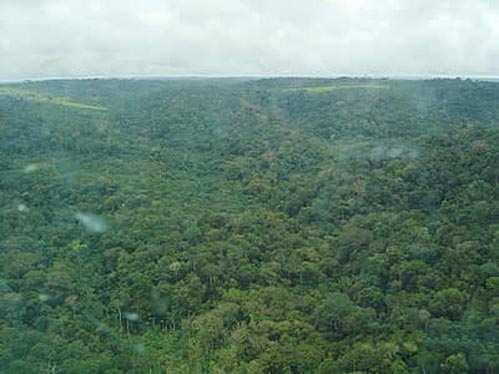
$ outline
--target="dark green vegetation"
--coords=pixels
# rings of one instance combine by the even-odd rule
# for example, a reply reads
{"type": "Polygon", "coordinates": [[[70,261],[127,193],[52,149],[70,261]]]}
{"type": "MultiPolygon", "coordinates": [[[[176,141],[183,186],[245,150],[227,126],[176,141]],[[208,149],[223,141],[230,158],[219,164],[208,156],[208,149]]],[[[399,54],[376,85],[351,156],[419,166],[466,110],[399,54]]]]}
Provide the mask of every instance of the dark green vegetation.
{"type": "Polygon", "coordinates": [[[66,374],[263,373],[273,374],[338,373],[499,373],[499,84],[458,80],[404,81],[352,79],[325,80],[271,79],[256,81],[137,81],[115,80],[57,81],[1,86],[0,99],[0,373],[17,374],[48,373],[66,374]]]}

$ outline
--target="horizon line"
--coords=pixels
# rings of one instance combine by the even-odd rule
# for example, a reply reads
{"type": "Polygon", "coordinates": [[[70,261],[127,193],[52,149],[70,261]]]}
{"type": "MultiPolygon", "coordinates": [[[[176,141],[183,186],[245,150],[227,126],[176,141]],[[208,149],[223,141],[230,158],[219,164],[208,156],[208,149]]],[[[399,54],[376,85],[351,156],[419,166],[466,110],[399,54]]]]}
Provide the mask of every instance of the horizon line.
{"type": "Polygon", "coordinates": [[[261,74],[233,75],[204,75],[200,74],[184,75],[121,75],[99,75],[73,76],[28,77],[24,78],[6,79],[0,79],[0,83],[12,83],[35,82],[62,80],[111,80],[115,79],[120,80],[166,80],[170,79],[174,80],[205,79],[264,79],[287,78],[316,79],[333,79],[342,78],[365,79],[400,79],[405,80],[444,79],[465,79],[488,80],[499,79],[499,75],[473,74],[431,74],[347,74],[319,75],[261,74]]]}

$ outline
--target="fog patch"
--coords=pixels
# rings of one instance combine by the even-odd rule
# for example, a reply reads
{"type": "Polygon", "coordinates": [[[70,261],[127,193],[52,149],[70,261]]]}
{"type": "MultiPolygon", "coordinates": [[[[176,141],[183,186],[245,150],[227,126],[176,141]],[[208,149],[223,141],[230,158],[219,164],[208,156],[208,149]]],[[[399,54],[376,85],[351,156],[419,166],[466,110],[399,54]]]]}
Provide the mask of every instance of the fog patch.
{"type": "Polygon", "coordinates": [[[379,140],[381,141],[354,140],[349,141],[339,141],[332,144],[334,150],[339,161],[366,160],[364,159],[375,161],[400,159],[405,160],[417,159],[420,155],[420,152],[418,148],[412,144],[407,143],[379,140]]]}
{"type": "Polygon", "coordinates": [[[368,156],[369,158],[377,160],[394,159],[410,159],[417,158],[419,153],[417,149],[408,145],[399,144],[399,145],[381,143],[374,146],[368,156]]]}

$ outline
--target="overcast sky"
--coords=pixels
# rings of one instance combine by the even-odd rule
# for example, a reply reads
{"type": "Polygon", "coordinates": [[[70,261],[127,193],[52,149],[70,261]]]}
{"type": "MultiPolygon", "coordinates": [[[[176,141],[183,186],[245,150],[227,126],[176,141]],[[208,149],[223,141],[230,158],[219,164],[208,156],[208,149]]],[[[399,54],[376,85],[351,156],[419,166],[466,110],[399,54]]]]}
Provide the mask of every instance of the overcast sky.
{"type": "Polygon", "coordinates": [[[499,75],[499,0],[180,0],[0,0],[0,79],[99,76],[189,76],[306,75],[332,76],[337,75],[499,75]]]}

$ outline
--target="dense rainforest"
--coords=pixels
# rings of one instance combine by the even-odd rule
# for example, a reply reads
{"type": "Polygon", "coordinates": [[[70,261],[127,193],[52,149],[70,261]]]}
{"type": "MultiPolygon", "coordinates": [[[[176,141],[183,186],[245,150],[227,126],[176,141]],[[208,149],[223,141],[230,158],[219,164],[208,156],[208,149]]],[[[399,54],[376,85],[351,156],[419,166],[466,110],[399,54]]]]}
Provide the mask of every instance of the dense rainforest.
{"type": "Polygon", "coordinates": [[[499,83],[457,79],[409,80],[354,78],[322,79],[284,78],[276,79],[62,80],[0,84],[0,374],[165,374],[169,373],[300,374],[422,373],[427,374],[499,374],[499,83]]]}

